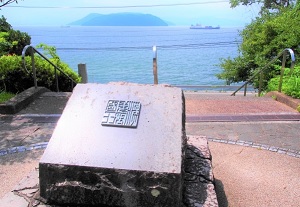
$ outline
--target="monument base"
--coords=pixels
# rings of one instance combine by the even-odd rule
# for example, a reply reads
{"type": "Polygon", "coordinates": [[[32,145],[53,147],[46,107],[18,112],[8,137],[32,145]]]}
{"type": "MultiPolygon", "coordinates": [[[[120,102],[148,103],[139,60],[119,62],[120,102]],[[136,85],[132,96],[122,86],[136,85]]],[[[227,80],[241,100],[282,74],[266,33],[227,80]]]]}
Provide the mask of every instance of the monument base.
{"type": "Polygon", "coordinates": [[[102,204],[109,206],[141,206],[145,207],[164,206],[181,206],[182,199],[181,184],[181,176],[177,174],[133,171],[112,169],[100,169],[88,167],[45,164],[40,164],[40,172],[48,171],[47,175],[40,174],[41,178],[40,179],[48,185],[46,186],[40,183],[41,192],[45,192],[41,196],[45,198],[48,203],[57,204],[79,205],[86,204],[98,206],[102,204]]]}

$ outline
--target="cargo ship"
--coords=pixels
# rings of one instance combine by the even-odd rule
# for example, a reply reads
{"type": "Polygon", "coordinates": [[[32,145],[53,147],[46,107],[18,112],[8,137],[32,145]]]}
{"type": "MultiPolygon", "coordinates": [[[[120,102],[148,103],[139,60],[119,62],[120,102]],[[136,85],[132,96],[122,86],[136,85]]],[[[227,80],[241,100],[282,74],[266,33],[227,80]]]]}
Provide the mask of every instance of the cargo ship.
{"type": "Polygon", "coordinates": [[[192,25],[191,24],[190,29],[220,29],[220,26],[215,27],[211,26],[203,26],[199,24],[195,24],[197,25],[192,25]]]}

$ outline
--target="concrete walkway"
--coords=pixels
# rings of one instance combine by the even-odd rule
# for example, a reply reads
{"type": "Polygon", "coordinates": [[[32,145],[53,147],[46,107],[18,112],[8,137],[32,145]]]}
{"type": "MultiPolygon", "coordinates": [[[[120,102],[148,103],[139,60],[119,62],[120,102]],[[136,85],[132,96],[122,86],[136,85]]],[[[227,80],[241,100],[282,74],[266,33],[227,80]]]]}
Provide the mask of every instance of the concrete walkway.
{"type": "Polygon", "coordinates": [[[285,105],[270,98],[240,97],[232,97],[214,93],[210,94],[186,93],[186,106],[187,120],[186,127],[188,135],[203,135],[207,137],[209,141],[209,145],[213,159],[213,170],[216,181],[216,190],[220,207],[221,206],[299,206],[300,200],[300,130],[299,113],[293,109],[285,105]],[[266,117],[271,121],[266,120],[266,117]]]}
{"type": "MultiPolygon", "coordinates": [[[[216,180],[216,187],[220,206],[297,206],[300,202],[300,125],[298,112],[270,98],[229,97],[229,94],[189,93],[185,92],[187,120],[186,127],[188,135],[204,135],[208,138],[213,159],[214,173],[216,180]],[[267,121],[260,118],[266,115],[270,117],[279,117],[271,121],[267,121]],[[245,121],[237,117],[249,116],[252,119],[245,121]],[[201,121],[201,117],[210,117],[211,120],[201,121]],[[280,117],[293,117],[282,121],[280,117]],[[219,116],[224,119],[215,118],[219,116]]],[[[18,180],[37,164],[41,154],[39,148],[45,148],[55,127],[56,122],[66,103],[70,94],[62,94],[44,93],[42,96],[16,115],[0,115],[0,165],[0,179],[5,182],[1,183],[0,198],[17,184],[18,180]]]]}

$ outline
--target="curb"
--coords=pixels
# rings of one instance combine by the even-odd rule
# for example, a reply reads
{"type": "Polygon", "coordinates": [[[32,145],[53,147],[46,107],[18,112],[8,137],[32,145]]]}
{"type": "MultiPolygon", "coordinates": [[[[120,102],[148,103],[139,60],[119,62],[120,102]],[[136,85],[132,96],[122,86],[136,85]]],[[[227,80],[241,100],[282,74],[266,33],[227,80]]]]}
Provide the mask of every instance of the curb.
{"type": "Polygon", "coordinates": [[[27,106],[33,101],[41,95],[43,93],[51,91],[44,87],[40,87],[34,88],[36,87],[32,87],[18,94],[14,97],[4,103],[0,104],[0,113],[3,114],[14,114],[18,112],[27,106]]]}
{"type": "Polygon", "coordinates": [[[255,122],[276,121],[300,121],[300,113],[286,113],[284,114],[232,114],[234,115],[230,114],[229,115],[225,114],[220,114],[204,115],[198,116],[200,115],[186,115],[186,121],[187,123],[208,122],[255,122]]]}
{"type": "Polygon", "coordinates": [[[49,142],[42,142],[40,143],[32,144],[28,146],[19,146],[13,147],[6,149],[1,149],[0,152],[0,157],[5,155],[18,153],[22,152],[35,150],[40,149],[45,149],[47,147],[48,143],[49,142]]]}
{"type": "Polygon", "coordinates": [[[264,96],[269,97],[274,97],[276,101],[277,101],[286,105],[296,110],[298,110],[298,107],[300,107],[300,99],[293,98],[277,91],[272,91],[270,92],[269,92],[264,96]]]}
{"type": "Polygon", "coordinates": [[[213,138],[208,138],[206,139],[210,142],[213,142],[227,144],[236,145],[253,148],[260,150],[264,150],[276,153],[283,155],[286,155],[291,157],[300,158],[300,151],[295,150],[291,149],[277,147],[269,145],[263,144],[258,143],[254,142],[240,140],[234,141],[236,140],[229,140],[213,138]]]}

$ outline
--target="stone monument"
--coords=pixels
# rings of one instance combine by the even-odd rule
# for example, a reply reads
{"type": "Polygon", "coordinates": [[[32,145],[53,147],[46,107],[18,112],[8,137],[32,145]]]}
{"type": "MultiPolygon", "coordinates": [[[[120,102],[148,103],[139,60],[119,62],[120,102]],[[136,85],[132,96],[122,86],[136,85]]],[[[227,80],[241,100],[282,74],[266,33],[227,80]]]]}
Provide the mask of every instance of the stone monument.
{"type": "Polygon", "coordinates": [[[78,84],[75,88],[57,125],[46,149],[39,163],[40,195],[50,204],[69,205],[137,207],[137,206],[150,207],[159,206],[174,207],[182,205],[183,166],[186,143],[184,97],[181,89],[157,85],[143,85],[124,83],[113,83],[109,84],[78,84]]]}

